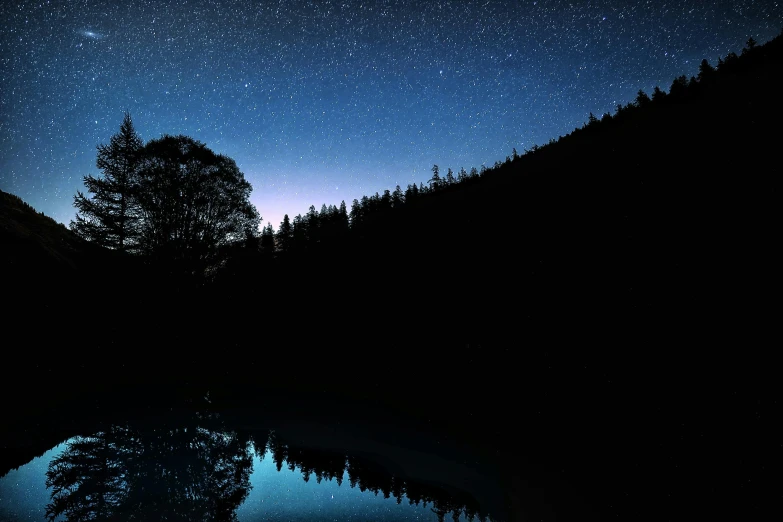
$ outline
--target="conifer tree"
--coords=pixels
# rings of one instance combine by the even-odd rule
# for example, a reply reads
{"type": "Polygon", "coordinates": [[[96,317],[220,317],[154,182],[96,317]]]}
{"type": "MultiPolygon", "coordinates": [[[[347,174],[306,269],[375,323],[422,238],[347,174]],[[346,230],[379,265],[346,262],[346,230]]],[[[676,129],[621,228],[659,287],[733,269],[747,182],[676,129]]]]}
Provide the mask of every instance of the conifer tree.
{"type": "Polygon", "coordinates": [[[699,69],[698,80],[703,83],[711,80],[714,76],[716,71],[709,63],[706,59],[703,59],[700,64],[699,69]]]}
{"type": "Polygon", "coordinates": [[[290,251],[293,238],[293,231],[289,216],[285,214],[282,222],[281,222],[276,235],[276,245],[279,251],[284,252],[290,251]]]}
{"type": "Polygon", "coordinates": [[[394,208],[398,208],[402,206],[404,202],[404,194],[400,186],[396,185],[394,192],[393,191],[391,195],[392,207],[394,208]]]}
{"type": "Polygon", "coordinates": [[[275,234],[271,223],[269,221],[266,226],[264,226],[261,233],[260,248],[263,254],[273,254],[275,249],[275,234]]]}
{"type": "Polygon", "coordinates": [[[637,94],[635,102],[636,107],[646,107],[651,101],[650,97],[642,90],[640,89],[637,94]]]}
{"type": "Polygon", "coordinates": [[[349,229],[349,219],[346,202],[342,199],[338,212],[338,221],[339,225],[338,229],[342,232],[347,232],[349,229]]]}
{"type": "Polygon", "coordinates": [[[433,165],[432,169],[433,176],[428,182],[433,190],[440,188],[441,183],[441,179],[439,175],[439,169],[438,165],[433,165]]]}
{"type": "Polygon", "coordinates": [[[452,185],[457,182],[456,181],[453,172],[451,168],[448,168],[445,180],[445,185],[452,185]]]}
{"type": "Polygon", "coordinates": [[[140,152],[143,146],[143,142],[135,130],[130,114],[126,112],[118,133],[112,136],[108,145],[99,144],[96,165],[103,175],[98,177],[86,175],[83,180],[90,198],[80,191],[74,196],[74,205],[78,211],[74,221],[70,221],[70,229],[81,237],[105,247],[121,251],[131,250],[136,246],[138,214],[134,192],[138,179],[140,152]]]}

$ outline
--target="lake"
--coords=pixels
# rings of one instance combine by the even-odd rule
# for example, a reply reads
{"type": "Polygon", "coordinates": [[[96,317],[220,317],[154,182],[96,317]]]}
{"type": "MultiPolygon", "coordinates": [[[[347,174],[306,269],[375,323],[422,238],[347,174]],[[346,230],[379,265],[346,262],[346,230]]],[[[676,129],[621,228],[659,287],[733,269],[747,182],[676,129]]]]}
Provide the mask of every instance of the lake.
{"type": "MultiPolygon", "coordinates": [[[[233,402],[228,406],[212,400],[208,395],[176,399],[169,408],[121,408],[102,416],[88,415],[59,426],[65,438],[39,455],[11,470],[7,445],[0,487],[0,520],[227,520],[377,520],[381,521],[428,520],[510,520],[506,478],[495,460],[443,432],[416,425],[415,420],[369,403],[292,394],[286,399],[233,402]]],[[[19,443],[14,455],[40,451],[36,437],[51,436],[58,430],[42,429],[29,441],[19,443]]]]}
{"type": "MultiPolygon", "coordinates": [[[[150,366],[144,357],[126,358],[122,371],[97,370],[78,359],[53,361],[42,371],[5,382],[3,420],[0,426],[0,521],[57,520],[157,520],[320,521],[477,520],[511,522],[531,520],[696,519],[707,509],[738,513],[761,508],[769,490],[762,473],[767,458],[718,458],[739,445],[725,444],[725,419],[741,419],[746,441],[768,448],[776,432],[763,424],[777,403],[750,402],[746,394],[718,386],[699,388],[709,400],[689,392],[693,388],[685,379],[675,380],[673,371],[625,371],[641,367],[620,359],[614,366],[596,359],[549,361],[542,355],[524,362],[513,352],[498,352],[439,366],[413,352],[384,362],[358,373],[348,357],[325,364],[298,364],[306,352],[279,350],[277,360],[268,356],[264,365],[236,357],[188,366],[184,357],[168,365],[150,366]],[[736,482],[742,486],[738,493],[716,495],[736,482]]],[[[324,358],[335,359],[340,351],[324,351],[324,358]]],[[[741,445],[746,454],[755,446],[741,445]]]]}

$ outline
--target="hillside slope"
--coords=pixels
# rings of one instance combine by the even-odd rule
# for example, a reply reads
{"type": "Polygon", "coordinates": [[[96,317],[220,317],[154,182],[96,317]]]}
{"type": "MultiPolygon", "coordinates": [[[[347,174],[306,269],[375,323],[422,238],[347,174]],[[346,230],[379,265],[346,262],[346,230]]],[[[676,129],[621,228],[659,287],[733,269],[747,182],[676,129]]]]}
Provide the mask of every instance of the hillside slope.
{"type": "MultiPolygon", "coordinates": [[[[385,403],[496,448],[512,462],[529,458],[585,494],[605,516],[637,517],[640,511],[660,518],[699,518],[712,506],[746,519],[770,504],[769,470],[780,461],[779,436],[780,395],[770,338],[773,308],[768,303],[777,266],[777,198],[775,178],[783,110],[783,41],[780,37],[739,57],[717,83],[705,83],[688,95],[607,118],[487,171],[479,180],[446,188],[378,218],[361,232],[296,256],[245,257],[219,285],[184,295],[155,291],[155,281],[87,250],[56,226],[27,222],[34,218],[9,204],[3,204],[3,261],[17,286],[42,292],[16,293],[50,308],[17,310],[11,325],[43,349],[60,348],[62,335],[78,336],[81,350],[56,359],[12,370],[30,374],[28,385],[41,388],[54,409],[71,398],[85,401],[120,384],[141,404],[155,401],[160,387],[178,393],[206,387],[226,402],[271,388],[308,393],[337,393],[385,403]],[[519,429],[534,443],[519,448],[519,429]],[[56,369],[53,379],[40,369],[56,369]]],[[[14,412],[26,416],[32,397],[14,412]]]]}

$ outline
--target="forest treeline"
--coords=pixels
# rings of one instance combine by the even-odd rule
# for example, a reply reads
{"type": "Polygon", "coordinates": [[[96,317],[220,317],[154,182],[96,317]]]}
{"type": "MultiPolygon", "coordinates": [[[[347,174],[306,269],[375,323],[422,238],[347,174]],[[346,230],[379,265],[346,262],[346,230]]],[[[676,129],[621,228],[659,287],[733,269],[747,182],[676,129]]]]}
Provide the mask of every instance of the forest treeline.
{"type": "MultiPolygon", "coordinates": [[[[642,504],[661,518],[678,511],[685,498],[693,506],[713,505],[746,519],[748,506],[768,506],[769,490],[754,480],[726,495],[734,505],[715,504],[713,482],[693,480],[670,456],[687,454],[691,471],[724,477],[728,483],[753,474],[769,459],[718,459],[726,447],[768,448],[775,433],[756,412],[770,412],[775,407],[756,398],[778,396],[764,326],[776,324],[764,297],[776,272],[777,202],[775,183],[783,108],[783,36],[760,45],[750,40],[741,52],[701,66],[697,77],[675,79],[669,89],[643,93],[612,115],[589,116],[582,128],[481,170],[434,169],[430,183],[391,190],[347,204],[328,205],[247,235],[243,229],[187,262],[189,241],[201,226],[189,221],[202,198],[148,223],[134,245],[150,245],[160,261],[172,256],[161,273],[153,268],[155,256],[130,248],[53,287],[47,266],[6,248],[1,254],[11,261],[9,328],[4,339],[19,352],[16,364],[4,366],[7,397],[20,395],[12,373],[28,368],[29,383],[52,409],[67,403],[92,406],[95,391],[118,387],[131,396],[157,384],[176,390],[211,377],[228,396],[238,388],[286,387],[300,391],[359,390],[369,397],[399,391],[401,409],[425,396],[430,403],[483,412],[482,430],[503,433],[502,424],[525,417],[577,478],[571,479],[596,499],[609,490],[625,491],[633,474],[637,489],[622,509],[633,518],[642,504]],[[725,416],[749,429],[725,444],[704,445],[705,436],[725,432],[725,424],[707,422],[725,416]],[[77,346],[47,358],[19,338],[57,349],[67,340],[77,346]],[[172,276],[173,268],[205,268],[186,282],[172,276]],[[640,491],[659,491],[663,482],[672,496],[659,495],[653,503],[640,491]],[[696,418],[708,428],[682,432],[696,418]],[[727,355],[717,355],[716,346],[732,346],[727,355]]],[[[38,398],[24,396],[7,406],[8,429],[34,411],[38,398]]],[[[47,242],[44,252],[71,253],[95,244],[78,240],[47,242]]],[[[222,167],[211,163],[195,172],[218,178],[222,167]]],[[[181,140],[211,162],[216,155],[185,139],[181,140]]],[[[219,193],[220,184],[206,184],[205,201],[219,193]]],[[[14,244],[22,248],[38,240],[33,232],[14,244]]],[[[228,177],[237,188],[243,184],[231,166],[228,177]]],[[[165,162],[161,157],[147,171],[152,177],[165,162]]],[[[184,162],[173,163],[186,181],[184,162]]]]}
{"type": "MultiPolygon", "coordinates": [[[[613,329],[606,320],[622,325],[622,331],[642,329],[652,316],[662,318],[667,325],[683,325],[696,303],[716,290],[708,282],[714,269],[730,261],[738,248],[753,251],[764,246],[762,229],[775,220],[768,214],[775,205],[760,203],[772,193],[758,189],[776,159],[778,117],[783,113],[776,86],[781,81],[783,37],[779,36],[760,46],[751,38],[739,54],[731,53],[713,66],[705,59],[700,64],[698,76],[674,78],[667,92],[656,87],[651,94],[640,91],[632,102],[618,108],[616,114],[590,115],[582,128],[518,155],[515,151],[491,167],[456,171],[435,165],[428,184],[410,185],[363,197],[348,204],[314,206],[306,214],[286,219],[274,230],[268,222],[261,234],[258,247],[231,257],[222,280],[230,289],[232,276],[260,291],[275,295],[280,305],[298,317],[332,310],[361,314],[378,332],[402,327],[405,323],[419,330],[455,333],[456,339],[484,339],[561,322],[556,317],[572,322],[575,328],[613,329]]],[[[345,319],[336,311],[326,323],[330,326],[345,319]]]]}
{"type": "MultiPolygon", "coordinates": [[[[583,127],[541,146],[534,145],[520,156],[515,148],[509,156],[489,167],[454,170],[433,165],[428,183],[414,183],[355,199],[350,204],[311,206],[305,215],[285,216],[276,230],[270,222],[258,229],[259,216],[248,205],[249,188],[231,160],[221,156],[221,161],[228,163],[235,180],[227,185],[244,183],[242,191],[221,204],[235,213],[232,224],[226,216],[200,216],[210,198],[217,198],[197,175],[189,174],[185,167],[191,159],[180,157],[180,176],[172,175],[171,166],[162,165],[163,158],[173,159],[173,149],[190,147],[215,156],[208,161],[215,163],[217,156],[203,145],[187,137],[164,137],[144,145],[136,134],[129,113],[109,146],[99,145],[98,166],[104,177],[85,176],[85,184],[93,199],[79,192],[74,200],[79,212],[70,227],[81,236],[109,248],[162,257],[216,258],[217,264],[199,266],[205,275],[213,275],[236,255],[215,256],[216,252],[251,248],[252,254],[241,252],[237,255],[245,262],[254,254],[259,261],[308,255],[320,250],[334,251],[364,241],[367,236],[387,237],[395,221],[406,221],[402,211],[422,205],[439,205],[433,202],[443,192],[467,191],[481,179],[512,172],[514,176],[526,175],[525,169],[537,156],[546,156],[555,163],[554,155],[560,154],[567,143],[574,151],[592,145],[592,141],[623,126],[654,125],[657,118],[680,107],[713,102],[731,104],[738,77],[749,71],[776,63],[780,41],[779,37],[761,46],[751,37],[739,55],[732,52],[713,66],[705,58],[700,64],[698,74],[689,79],[684,75],[674,79],[667,92],[656,86],[649,95],[640,89],[634,101],[617,106],[615,114],[604,113],[600,118],[591,113],[583,127]],[[218,229],[217,223],[228,227],[224,230],[218,229]],[[194,187],[202,189],[195,195],[194,187]]],[[[602,165],[584,161],[583,169],[601,169],[602,165]]],[[[216,205],[215,199],[209,202],[211,212],[216,205]]],[[[720,109],[720,105],[710,105],[710,110],[720,109]]]]}
{"type": "MultiPolygon", "coordinates": [[[[411,184],[335,205],[311,206],[307,214],[284,218],[276,230],[249,204],[250,187],[234,162],[187,136],[164,136],[144,144],[135,132],[129,114],[109,144],[98,147],[98,165],[104,176],[86,176],[87,194],[78,193],[74,199],[78,214],[71,227],[79,236],[122,255],[116,270],[94,271],[91,286],[117,293],[115,273],[122,273],[124,301],[153,307],[188,294],[178,308],[187,317],[208,313],[219,302],[260,299],[283,314],[276,319],[290,326],[306,320],[344,331],[348,310],[360,317],[359,324],[382,331],[401,323],[473,343],[522,323],[537,325],[559,315],[598,326],[601,322],[587,319],[600,308],[630,325],[663,311],[666,292],[699,295],[693,285],[704,277],[692,271],[720,243],[748,243],[762,228],[739,234],[740,223],[769,208],[758,204],[739,217],[735,210],[749,201],[736,181],[768,171],[782,102],[774,87],[780,79],[782,39],[780,35],[761,46],[751,38],[741,52],[719,59],[715,67],[703,59],[697,76],[675,78],[667,92],[657,87],[649,94],[642,92],[614,114],[590,115],[582,128],[519,154],[516,150],[490,167],[453,170],[434,165],[428,183],[411,184]],[[731,193],[736,205],[715,206],[731,193]],[[676,287],[685,277],[691,283],[676,287]]],[[[261,312],[250,305],[234,310],[254,322],[261,312]]],[[[381,336],[380,342],[396,342],[392,336],[381,336]]],[[[665,312],[677,316],[678,304],[665,312]]]]}
{"type": "MultiPolygon", "coordinates": [[[[350,231],[363,236],[368,228],[372,230],[374,222],[385,220],[383,214],[393,209],[416,205],[419,199],[438,192],[468,185],[483,177],[496,174],[521,158],[515,147],[505,161],[497,161],[490,167],[483,164],[479,170],[475,166],[468,171],[463,167],[456,173],[449,166],[444,174],[437,164],[432,166],[432,176],[426,183],[408,184],[403,190],[398,184],[394,189],[353,200],[349,212],[343,200],[339,206],[323,204],[319,211],[313,204],[305,215],[298,214],[291,220],[287,214],[276,230],[269,222],[263,228],[259,248],[267,254],[283,254],[316,248],[321,241],[329,241],[350,231]]],[[[606,112],[599,118],[590,112],[587,122],[567,136],[554,139],[543,145],[534,145],[522,155],[527,156],[549,151],[556,144],[567,139],[574,141],[603,132],[624,121],[644,122],[654,112],[692,102],[703,101],[713,95],[726,96],[725,89],[742,74],[765,63],[775,63],[771,55],[780,44],[779,37],[760,47],[751,36],[739,55],[733,52],[719,59],[715,67],[705,58],[700,62],[698,76],[680,76],[674,79],[667,92],[656,85],[650,95],[640,89],[635,99],[624,105],[618,105],[614,114],[606,112]]]]}

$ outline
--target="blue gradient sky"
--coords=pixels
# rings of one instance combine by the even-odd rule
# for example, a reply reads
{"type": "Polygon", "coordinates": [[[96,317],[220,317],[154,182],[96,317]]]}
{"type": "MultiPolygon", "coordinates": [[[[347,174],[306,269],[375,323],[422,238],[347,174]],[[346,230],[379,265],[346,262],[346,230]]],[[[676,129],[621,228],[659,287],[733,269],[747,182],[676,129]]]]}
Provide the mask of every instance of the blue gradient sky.
{"type": "Polygon", "coordinates": [[[489,166],[511,154],[565,135],[586,122],[590,111],[599,116],[633,100],[639,88],[650,93],[655,85],[667,90],[676,75],[695,75],[703,57],[713,64],[730,52],[739,53],[750,35],[763,44],[783,29],[783,2],[749,0],[541,1],[464,0],[444,1],[244,1],[23,0],[0,8],[0,189],[18,195],[38,210],[66,225],[74,217],[73,198],[85,174],[95,174],[96,146],[118,131],[124,111],[128,109],[143,140],[181,132],[203,142],[214,151],[234,158],[254,189],[251,199],[264,219],[277,229],[284,215],[304,214],[310,206],[349,204],[356,198],[429,180],[432,164],[454,169],[489,166]]]}

